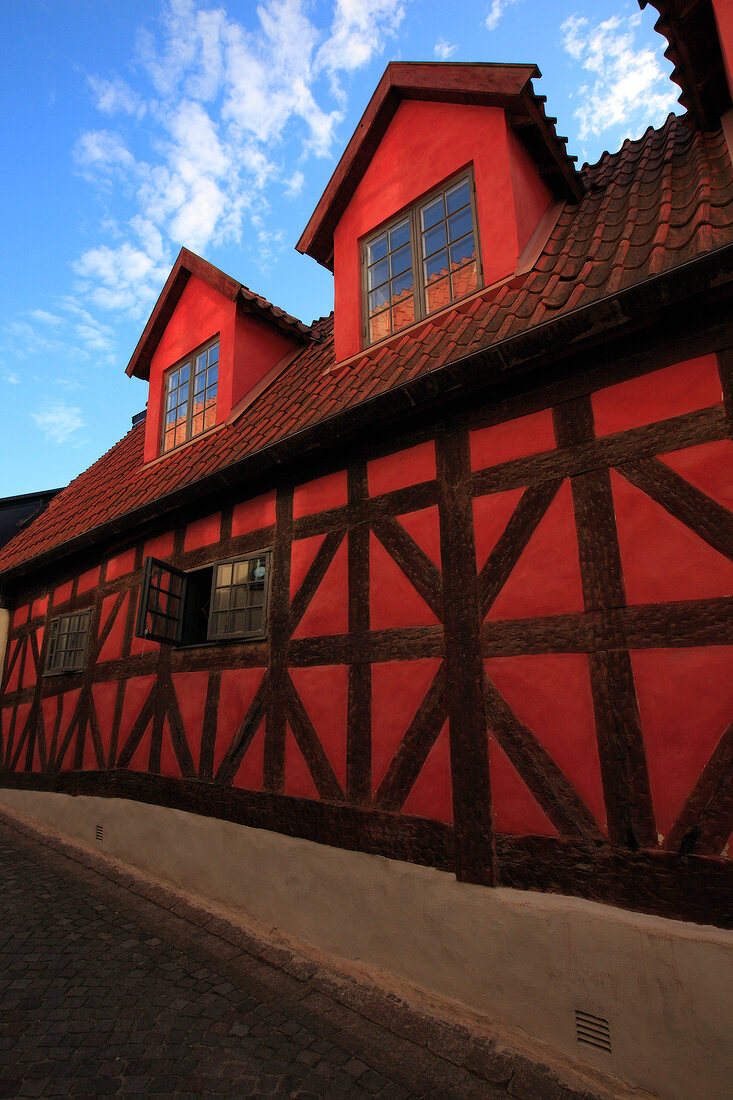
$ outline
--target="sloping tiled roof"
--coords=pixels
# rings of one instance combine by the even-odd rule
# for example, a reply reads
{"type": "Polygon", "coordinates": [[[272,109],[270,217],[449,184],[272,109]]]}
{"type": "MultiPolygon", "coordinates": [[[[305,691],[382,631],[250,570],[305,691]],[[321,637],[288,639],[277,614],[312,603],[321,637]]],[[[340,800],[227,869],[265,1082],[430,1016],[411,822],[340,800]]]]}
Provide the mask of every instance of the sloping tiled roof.
{"type": "Polygon", "coordinates": [[[208,476],[244,461],[237,473],[246,492],[247,461],[260,462],[263,450],[288,440],[297,447],[299,434],[330,421],[336,434],[335,417],[415,380],[432,376],[438,386],[441,371],[452,363],[525,336],[541,326],[551,348],[552,335],[545,326],[575,312],[733,244],[733,171],[723,134],[694,132],[679,118],[671,115],[661,130],[650,130],[639,140],[625,142],[620,151],[583,170],[587,190],[579,205],[566,205],[533,269],[518,280],[483,292],[365,352],[345,366],[334,369],[332,320],[317,321],[318,342],[309,342],[273,384],[257,398],[240,419],[143,468],[144,424],[138,426],[54,499],[44,515],[0,551],[0,570],[26,571],[35,556],[35,566],[116,530],[123,531],[146,510],[159,511],[204,484],[208,476]]]}

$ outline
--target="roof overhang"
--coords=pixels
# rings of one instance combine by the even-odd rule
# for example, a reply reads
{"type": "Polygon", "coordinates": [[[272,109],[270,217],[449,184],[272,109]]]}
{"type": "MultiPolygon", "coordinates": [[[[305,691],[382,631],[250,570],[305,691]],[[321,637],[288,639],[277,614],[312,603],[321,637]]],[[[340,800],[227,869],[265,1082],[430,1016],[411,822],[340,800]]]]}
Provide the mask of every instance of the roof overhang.
{"type": "Polygon", "coordinates": [[[681,87],[679,101],[686,109],[699,130],[719,129],[721,116],[731,105],[731,97],[727,82],[712,0],[638,0],[640,8],[644,9],[650,1],[660,14],[655,24],[655,30],[667,39],[668,46],[664,53],[674,66],[671,79],[681,87]]]}
{"type": "Polygon", "coordinates": [[[231,301],[236,301],[239,310],[253,315],[288,335],[305,342],[315,338],[311,328],[272,304],[188,249],[182,248],[159,297],[126,369],[127,375],[148,380],[152,358],[165,330],[191,276],[196,276],[231,301]]]}
{"type": "Polygon", "coordinates": [[[535,64],[445,63],[423,63],[393,62],[388,65],[317,206],[296,246],[297,251],[310,256],[333,271],[333,237],[335,229],[402,100],[417,100],[498,107],[506,111],[510,124],[526,145],[545,181],[558,199],[577,201],[583,193],[583,183],[565,147],[567,139],[558,136],[555,130],[556,119],[545,115],[546,97],[534,94],[531,81],[542,74],[535,64]]]}

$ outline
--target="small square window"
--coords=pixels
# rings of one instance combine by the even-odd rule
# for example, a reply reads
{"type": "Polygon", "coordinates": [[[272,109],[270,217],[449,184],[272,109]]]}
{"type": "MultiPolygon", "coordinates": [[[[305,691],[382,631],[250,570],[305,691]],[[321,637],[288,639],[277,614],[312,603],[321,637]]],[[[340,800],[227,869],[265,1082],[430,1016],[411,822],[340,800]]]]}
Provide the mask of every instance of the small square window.
{"type": "Polygon", "coordinates": [[[136,627],[136,636],[174,645],[193,645],[211,641],[239,640],[266,637],[268,614],[271,551],[261,551],[248,556],[217,563],[203,569],[185,573],[157,559],[149,558],[145,560],[136,627]]]}
{"type": "Polygon", "coordinates": [[[62,616],[51,621],[48,647],[45,666],[45,674],[52,674],[79,671],[84,668],[88,643],[91,615],[91,611],[85,611],[70,615],[62,616]]]}

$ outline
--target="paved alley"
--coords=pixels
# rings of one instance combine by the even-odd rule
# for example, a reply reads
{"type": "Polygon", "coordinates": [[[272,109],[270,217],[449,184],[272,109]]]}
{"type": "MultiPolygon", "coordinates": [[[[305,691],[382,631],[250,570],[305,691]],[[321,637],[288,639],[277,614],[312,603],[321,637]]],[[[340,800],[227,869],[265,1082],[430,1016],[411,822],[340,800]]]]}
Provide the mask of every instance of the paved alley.
{"type": "Polygon", "coordinates": [[[223,1096],[439,1098],[552,1098],[591,1095],[566,1089],[551,1075],[467,1032],[417,1014],[397,999],[325,971],[307,959],[253,937],[246,929],[195,905],[177,893],[56,840],[47,841],[0,816],[0,1005],[0,1097],[95,1096],[223,1096]]]}

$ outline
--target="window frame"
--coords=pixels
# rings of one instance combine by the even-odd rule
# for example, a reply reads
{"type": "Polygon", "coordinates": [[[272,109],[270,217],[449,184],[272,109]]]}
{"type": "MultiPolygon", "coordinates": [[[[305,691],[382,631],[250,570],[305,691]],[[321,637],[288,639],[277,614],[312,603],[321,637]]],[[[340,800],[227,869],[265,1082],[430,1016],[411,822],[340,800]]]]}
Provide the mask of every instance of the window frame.
{"type": "Polygon", "coordinates": [[[186,647],[264,639],[268,636],[269,626],[272,556],[272,546],[223,559],[219,559],[187,573],[159,559],[147,557],[144,563],[137,612],[135,634],[139,638],[182,648],[186,647]],[[261,627],[255,630],[212,633],[213,606],[218,567],[252,561],[259,558],[267,558],[263,592],[263,619],[261,627]],[[162,614],[157,610],[150,610],[149,605],[152,575],[154,566],[181,580],[181,593],[176,595],[180,604],[173,633],[168,635],[145,631],[145,625],[148,614],[162,614]],[[191,634],[190,630],[185,633],[186,623],[190,620],[191,606],[187,605],[188,577],[212,569],[211,581],[208,586],[209,598],[206,614],[206,640],[189,641],[191,634]]]}
{"type": "MultiPolygon", "coordinates": [[[[49,624],[48,633],[48,640],[44,664],[43,675],[50,676],[77,673],[84,670],[89,647],[91,628],[92,609],[86,609],[81,611],[73,612],[55,617],[49,624]],[[85,633],[83,648],[72,652],[78,652],[80,658],[72,665],[60,665],[55,663],[58,654],[70,652],[66,649],[60,651],[56,646],[56,642],[61,630],[61,624],[76,618],[84,621],[83,631],[79,629],[73,633],[85,633]]],[[[65,630],[67,636],[72,632],[65,630]]]]}
{"type": "MultiPolygon", "coordinates": [[[[166,455],[211,431],[216,427],[216,422],[209,427],[205,427],[199,432],[192,434],[194,398],[195,359],[219,343],[219,357],[217,361],[217,387],[215,412],[219,401],[219,373],[221,350],[221,333],[217,334],[183,357],[164,371],[162,383],[162,409],[160,435],[160,455],[166,455]],[[168,388],[170,376],[175,372],[189,365],[189,390],[187,400],[185,428],[185,439],[165,449],[167,407],[169,392],[168,388]]],[[[205,406],[203,416],[205,420],[205,406]]]]}
{"type": "Polygon", "coordinates": [[[363,347],[369,347],[389,339],[408,329],[411,325],[420,323],[430,316],[450,307],[456,302],[480,290],[484,285],[473,166],[469,165],[428,192],[363,238],[361,244],[361,306],[363,347]],[[426,287],[423,277],[422,227],[420,221],[420,212],[436,199],[465,181],[469,184],[469,207],[471,212],[475,245],[476,279],[475,288],[455,298],[445,305],[433,310],[427,308],[426,287]],[[368,249],[376,240],[396,227],[403,221],[408,221],[410,228],[411,268],[413,280],[414,319],[409,323],[382,336],[370,340],[369,329],[370,320],[368,274],[369,270],[368,249]]]}
{"type": "MultiPolygon", "coordinates": [[[[271,582],[271,565],[272,553],[270,548],[265,550],[216,561],[213,565],[213,570],[210,597],[210,607],[207,628],[207,640],[211,642],[261,639],[267,636],[269,624],[269,602],[271,582]],[[214,614],[223,609],[217,609],[213,607],[216,588],[223,587],[234,588],[233,584],[226,586],[216,586],[217,570],[222,566],[239,564],[243,562],[250,562],[258,558],[268,558],[263,590],[263,623],[259,629],[250,631],[211,633],[211,622],[214,614]]],[[[226,611],[238,610],[230,607],[226,611]]]]}

